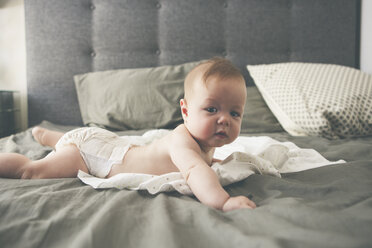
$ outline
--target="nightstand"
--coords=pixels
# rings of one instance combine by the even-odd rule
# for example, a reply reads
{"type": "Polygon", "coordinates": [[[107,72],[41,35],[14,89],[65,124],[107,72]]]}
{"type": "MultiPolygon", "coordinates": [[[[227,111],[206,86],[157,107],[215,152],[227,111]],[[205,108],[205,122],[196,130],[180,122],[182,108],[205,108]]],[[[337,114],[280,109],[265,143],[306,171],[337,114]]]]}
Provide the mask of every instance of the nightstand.
{"type": "Polygon", "coordinates": [[[19,104],[20,99],[18,91],[9,91],[1,90],[0,93],[0,137],[8,136],[17,132],[20,130],[20,102],[19,104]]]}

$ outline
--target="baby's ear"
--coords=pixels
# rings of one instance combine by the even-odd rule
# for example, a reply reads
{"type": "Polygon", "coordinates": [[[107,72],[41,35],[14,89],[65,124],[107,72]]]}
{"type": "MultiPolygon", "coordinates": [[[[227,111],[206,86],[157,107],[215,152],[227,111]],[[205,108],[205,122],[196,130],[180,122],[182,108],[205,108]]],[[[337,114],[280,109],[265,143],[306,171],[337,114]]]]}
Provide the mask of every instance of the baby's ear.
{"type": "Polygon", "coordinates": [[[184,120],[185,120],[185,119],[188,115],[187,104],[185,99],[180,99],[180,103],[181,113],[184,120]]]}

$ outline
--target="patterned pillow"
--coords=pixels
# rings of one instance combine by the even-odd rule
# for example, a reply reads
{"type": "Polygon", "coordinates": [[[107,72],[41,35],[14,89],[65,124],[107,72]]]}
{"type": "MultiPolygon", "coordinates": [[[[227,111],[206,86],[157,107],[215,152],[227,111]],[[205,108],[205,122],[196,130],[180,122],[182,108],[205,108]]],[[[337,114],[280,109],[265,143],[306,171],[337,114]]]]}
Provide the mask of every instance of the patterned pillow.
{"type": "Polygon", "coordinates": [[[329,138],[340,138],[372,135],[372,75],[367,74],[353,68],[338,65],[306,63],[283,63],[263,65],[248,65],[247,67],[263,97],[269,107],[285,130],[292,135],[297,136],[321,136],[329,138]]]}

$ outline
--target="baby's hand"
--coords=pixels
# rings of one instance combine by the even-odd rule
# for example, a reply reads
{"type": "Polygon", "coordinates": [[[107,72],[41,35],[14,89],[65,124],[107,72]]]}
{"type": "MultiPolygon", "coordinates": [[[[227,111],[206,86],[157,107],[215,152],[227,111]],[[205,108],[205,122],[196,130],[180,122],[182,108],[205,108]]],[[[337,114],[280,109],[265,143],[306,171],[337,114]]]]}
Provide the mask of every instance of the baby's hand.
{"type": "Polygon", "coordinates": [[[252,209],[256,208],[256,204],[245,196],[239,196],[235,197],[230,197],[224,204],[222,208],[223,211],[225,212],[230,211],[236,209],[244,208],[248,208],[252,209]]]}

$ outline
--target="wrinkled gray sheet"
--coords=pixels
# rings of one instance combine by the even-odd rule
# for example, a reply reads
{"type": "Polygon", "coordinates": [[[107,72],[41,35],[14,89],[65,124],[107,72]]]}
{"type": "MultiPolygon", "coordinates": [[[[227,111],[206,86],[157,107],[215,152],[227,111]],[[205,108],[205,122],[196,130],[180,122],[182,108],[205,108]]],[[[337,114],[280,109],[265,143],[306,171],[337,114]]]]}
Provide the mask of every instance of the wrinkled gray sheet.
{"type": "MultiPolygon", "coordinates": [[[[33,180],[0,179],[0,247],[372,247],[372,137],[344,140],[329,140],[311,137],[291,137],[284,133],[272,133],[267,135],[282,141],[289,140],[301,147],[308,147],[316,149],[329,160],[344,159],[349,163],[329,166],[295,173],[282,174],[282,178],[259,175],[252,175],[244,181],[225,187],[231,195],[251,195],[259,207],[254,210],[238,210],[226,213],[202,205],[195,198],[174,193],[162,193],[154,196],[142,191],[134,191],[110,189],[106,190],[96,190],[84,184],[77,178],[33,180]]],[[[22,153],[35,159],[46,155],[50,150],[37,144],[32,138],[29,130],[1,140],[0,145],[1,151],[22,153]]],[[[43,125],[58,130],[67,130],[73,127],[56,126],[44,121],[43,125]]]]}

